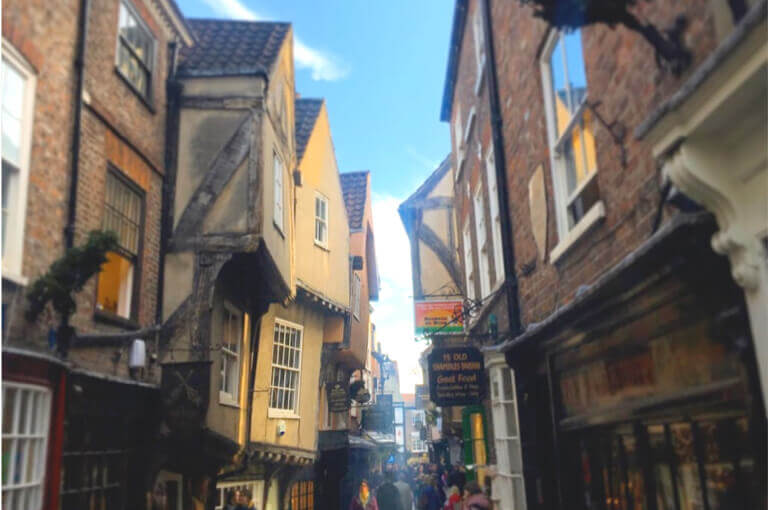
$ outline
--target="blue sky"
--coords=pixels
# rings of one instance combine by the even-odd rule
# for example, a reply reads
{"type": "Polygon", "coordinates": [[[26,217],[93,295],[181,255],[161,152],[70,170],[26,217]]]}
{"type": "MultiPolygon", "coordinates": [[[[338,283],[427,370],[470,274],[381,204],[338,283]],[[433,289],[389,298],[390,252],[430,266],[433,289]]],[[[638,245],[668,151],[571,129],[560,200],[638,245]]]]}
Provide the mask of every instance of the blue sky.
{"type": "Polygon", "coordinates": [[[417,356],[425,345],[414,342],[409,248],[406,236],[396,212],[397,205],[418,187],[450,151],[449,125],[438,120],[445,74],[453,9],[453,2],[445,0],[291,0],[177,0],[186,16],[290,21],[294,26],[297,92],[304,97],[324,97],[327,103],[338,164],[341,172],[370,169],[374,199],[374,226],[382,287],[379,302],[374,304],[378,338],[384,350],[399,362],[402,392],[413,392],[413,385],[421,381],[417,356]]]}

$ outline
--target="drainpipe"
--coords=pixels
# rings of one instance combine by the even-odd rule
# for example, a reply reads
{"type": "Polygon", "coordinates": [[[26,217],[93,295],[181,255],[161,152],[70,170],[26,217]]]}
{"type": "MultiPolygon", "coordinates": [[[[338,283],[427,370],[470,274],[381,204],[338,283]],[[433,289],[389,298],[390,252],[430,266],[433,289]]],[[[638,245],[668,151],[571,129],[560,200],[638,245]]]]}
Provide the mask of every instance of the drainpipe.
{"type": "Polygon", "coordinates": [[[68,203],[67,223],[64,230],[65,244],[66,249],[71,248],[74,244],[75,223],[76,219],[77,190],[79,167],[81,119],[83,103],[82,99],[85,77],[85,55],[88,25],[89,5],[89,0],[81,0],[78,22],[78,37],[76,53],[74,64],[76,75],[74,91],[74,108],[73,131],[71,147],[71,176],[68,203]]]}
{"type": "Polygon", "coordinates": [[[508,307],[508,315],[510,334],[513,338],[519,335],[522,329],[518,293],[518,282],[515,270],[515,255],[507,185],[506,164],[504,150],[503,125],[494,50],[491,17],[490,0],[483,0],[482,4],[484,11],[484,31],[486,50],[488,57],[486,63],[491,116],[491,123],[496,176],[501,220],[501,232],[504,257],[505,285],[508,307]]]}

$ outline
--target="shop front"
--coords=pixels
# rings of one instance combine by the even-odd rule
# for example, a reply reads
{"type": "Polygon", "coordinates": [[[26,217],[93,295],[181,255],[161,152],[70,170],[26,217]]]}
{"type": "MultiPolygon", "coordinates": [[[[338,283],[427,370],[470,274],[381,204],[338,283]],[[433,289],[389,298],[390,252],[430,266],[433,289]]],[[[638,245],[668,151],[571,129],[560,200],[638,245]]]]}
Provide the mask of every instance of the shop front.
{"type": "MultiPolygon", "coordinates": [[[[718,510],[766,508],[766,422],[752,337],[743,292],[732,280],[727,259],[713,253],[707,242],[712,230],[712,219],[700,215],[678,220],[662,229],[635,253],[610,270],[578,298],[538,326],[502,348],[513,370],[535,363],[548,388],[534,404],[537,426],[537,456],[524,455],[525,470],[559,474],[542,482],[545,491],[529,486],[528,499],[552,508],[590,510],[718,510]]],[[[517,398],[530,401],[530,392],[518,390],[517,398]]]]}

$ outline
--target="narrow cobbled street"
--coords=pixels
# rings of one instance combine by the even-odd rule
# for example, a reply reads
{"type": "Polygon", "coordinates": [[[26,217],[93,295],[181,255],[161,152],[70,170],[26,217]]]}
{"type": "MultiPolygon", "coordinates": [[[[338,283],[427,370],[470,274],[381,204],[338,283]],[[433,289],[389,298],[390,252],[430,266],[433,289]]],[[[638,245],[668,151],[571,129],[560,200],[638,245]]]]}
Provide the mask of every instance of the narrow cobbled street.
{"type": "Polygon", "coordinates": [[[6,0],[1,4],[2,258],[2,510],[768,510],[768,115],[768,0],[79,0],[6,0]]]}

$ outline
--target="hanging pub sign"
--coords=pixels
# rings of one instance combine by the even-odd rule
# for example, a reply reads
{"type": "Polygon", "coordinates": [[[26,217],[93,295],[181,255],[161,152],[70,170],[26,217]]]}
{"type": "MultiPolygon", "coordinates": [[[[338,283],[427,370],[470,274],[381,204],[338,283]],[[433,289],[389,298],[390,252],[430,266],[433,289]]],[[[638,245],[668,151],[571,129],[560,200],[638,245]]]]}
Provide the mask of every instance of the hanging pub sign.
{"type": "Polygon", "coordinates": [[[362,425],[364,430],[379,432],[385,434],[392,434],[394,430],[394,410],[390,395],[390,400],[382,399],[380,394],[375,405],[363,409],[363,418],[362,425]]]}
{"type": "Polygon", "coordinates": [[[440,347],[433,350],[428,357],[428,367],[430,394],[430,398],[434,404],[441,407],[480,404],[485,392],[484,364],[483,357],[476,347],[461,346],[463,347],[440,347]]]}
{"type": "Polygon", "coordinates": [[[212,362],[207,361],[199,362],[175,362],[162,364],[161,379],[161,392],[165,423],[173,430],[194,430],[203,426],[209,403],[209,390],[212,362]]]}
{"type": "Polygon", "coordinates": [[[445,300],[441,301],[415,301],[414,305],[415,309],[415,330],[417,335],[422,335],[434,333],[459,333],[463,332],[463,304],[461,300],[445,300]]]}
{"type": "Polygon", "coordinates": [[[327,395],[329,412],[337,413],[342,412],[347,412],[350,408],[349,386],[344,382],[335,382],[327,386],[327,395]]]}

